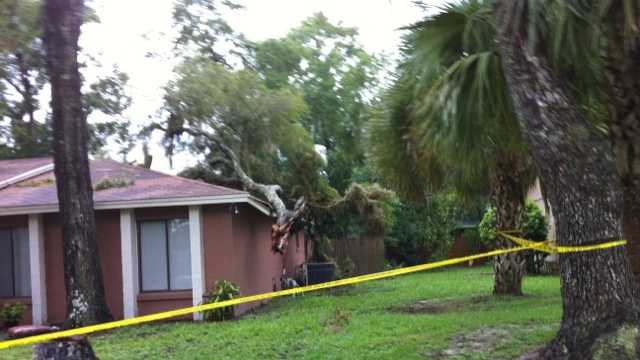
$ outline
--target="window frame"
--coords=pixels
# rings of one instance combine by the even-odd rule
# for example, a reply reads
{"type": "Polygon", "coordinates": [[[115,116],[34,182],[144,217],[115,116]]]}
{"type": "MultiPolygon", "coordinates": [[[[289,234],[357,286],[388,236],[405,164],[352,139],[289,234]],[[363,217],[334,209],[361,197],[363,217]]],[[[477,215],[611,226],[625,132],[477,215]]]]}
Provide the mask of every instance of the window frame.
{"type": "MultiPolygon", "coordinates": [[[[173,217],[171,218],[159,218],[155,219],[153,218],[136,220],[137,233],[138,261],[138,277],[140,293],[175,293],[188,291],[192,291],[192,286],[187,289],[172,289],[171,278],[170,250],[169,237],[169,221],[184,220],[189,221],[188,217],[173,217]],[[167,289],[148,290],[144,290],[142,259],[142,250],[141,225],[144,223],[152,223],[154,222],[163,223],[164,227],[165,235],[164,241],[166,257],[166,267],[167,289]]],[[[189,246],[191,246],[191,234],[189,230],[189,246]]]]}
{"type": "MultiPolygon", "coordinates": [[[[3,226],[5,227],[0,227],[0,231],[8,231],[9,235],[9,239],[11,255],[10,257],[11,265],[11,290],[12,295],[0,297],[7,299],[18,299],[31,298],[32,294],[26,295],[16,295],[16,275],[15,242],[15,238],[14,233],[16,229],[27,229],[27,234],[29,229],[25,226],[3,226]]],[[[30,260],[30,253],[29,255],[29,262],[30,260]]],[[[27,242],[29,239],[27,236],[27,242]]]]}

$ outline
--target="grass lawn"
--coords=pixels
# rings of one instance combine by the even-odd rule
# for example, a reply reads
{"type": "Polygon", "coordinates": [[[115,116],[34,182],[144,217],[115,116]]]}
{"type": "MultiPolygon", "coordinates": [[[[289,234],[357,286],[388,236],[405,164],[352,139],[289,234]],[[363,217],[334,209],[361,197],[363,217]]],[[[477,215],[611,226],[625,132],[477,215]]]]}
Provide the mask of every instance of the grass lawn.
{"type": "MultiPolygon", "coordinates": [[[[91,338],[94,349],[101,359],[256,359],[508,359],[539,346],[554,336],[561,318],[561,302],[558,277],[545,276],[524,278],[524,297],[493,297],[491,269],[487,267],[473,268],[451,268],[439,271],[432,271],[364,284],[354,287],[271,301],[257,314],[249,315],[238,321],[196,324],[185,322],[138,326],[91,338]]],[[[30,347],[0,351],[1,359],[30,359],[30,347]]]]}

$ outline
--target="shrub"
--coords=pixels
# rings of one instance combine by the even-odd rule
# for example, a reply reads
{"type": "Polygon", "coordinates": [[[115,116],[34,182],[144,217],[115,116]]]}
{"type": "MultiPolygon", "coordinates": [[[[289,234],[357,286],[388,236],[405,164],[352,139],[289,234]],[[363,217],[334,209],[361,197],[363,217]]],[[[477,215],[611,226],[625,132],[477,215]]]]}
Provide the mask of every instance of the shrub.
{"type": "MultiPolygon", "coordinates": [[[[543,241],[547,239],[548,233],[547,221],[539,207],[534,202],[526,201],[521,229],[521,236],[526,239],[534,241],[543,241]]],[[[485,213],[482,220],[479,225],[479,233],[482,243],[487,247],[491,249],[496,248],[496,217],[494,208],[490,208],[485,213]]],[[[526,263],[527,272],[531,274],[540,274],[546,254],[536,251],[525,251],[524,255],[526,263]]]]}
{"type": "Polygon", "coordinates": [[[439,193],[432,195],[424,204],[416,205],[396,199],[392,204],[393,208],[393,216],[395,220],[390,230],[385,235],[385,247],[387,260],[393,265],[415,265],[435,259],[445,258],[454,239],[454,233],[459,221],[465,215],[461,200],[453,194],[439,193]]]}
{"type": "MultiPolygon", "coordinates": [[[[205,295],[205,303],[215,303],[235,299],[240,293],[239,287],[230,281],[224,280],[220,280],[215,282],[213,290],[205,295]]],[[[204,314],[204,319],[208,321],[224,321],[233,319],[235,312],[235,306],[227,306],[203,312],[204,314]]]]}
{"type": "Polygon", "coordinates": [[[5,325],[12,326],[19,323],[23,316],[24,311],[26,308],[25,304],[19,303],[8,304],[4,304],[4,305],[0,311],[0,319],[5,325]]]}
{"type": "Polygon", "coordinates": [[[481,242],[483,243],[483,245],[489,249],[495,248],[496,240],[496,220],[495,209],[492,207],[487,210],[478,226],[478,230],[481,242]]]}

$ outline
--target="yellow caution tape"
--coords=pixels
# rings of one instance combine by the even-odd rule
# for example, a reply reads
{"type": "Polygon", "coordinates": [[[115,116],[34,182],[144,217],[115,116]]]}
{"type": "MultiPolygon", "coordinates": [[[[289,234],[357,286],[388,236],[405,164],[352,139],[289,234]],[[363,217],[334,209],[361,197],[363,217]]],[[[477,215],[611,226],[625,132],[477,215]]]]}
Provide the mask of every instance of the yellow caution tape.
{"type": "Polygon", "coordinates": [[[527,247],[536,250],[552,253],[571,253],[606,249],[614,247],[626,245],[626,240],[617,240],[599,244],[576,246],[559,246],[549,241],[539,242],[535,242],[508,234],[514,232],[499,232],[498,234],[510,240],[523,247],[527,247]]]}
{"type": "Polygon", "coordinates": [[[499,255],[521,251],[528,248],[525,247],[512,248],[492,251],[480,254],[451,259],[409,267],[397,269],[312,285],[256,295],[241,297],[231,300],[179,309],[143,316],[93,325],[23,338],[0,342],[0,350],[20,346],[35,344],[53,340],[103,331],[134,325],[173,318],[214,309],[291,295],[354,284],[432,269],[499,255]]]}
{"type": "Polygon", "coordinates": [[[0,342],[0,350],[20,346],[36,344],[48,341],[82,335],[145,323],[173,318],[224,307],[259,301],[284,296],[355,284],[369,281],[376,280],[458,264],[484,258],[531,249],[545,251],[552,249],[557,252],[566,252],[589,251],[624,245],[627,241],[617,241],[596,245],[572,247],[563,247],[553,246],[548,243],[539,243],[516,237],[500,232],[501,235],[521,245],[520,247],[496,250],[484,253],[392,270],[365,275],[313,285],[261,294],[242,297],[226,301],[190,307],[122,320],[109,322],[34,336],[0,342]]]}

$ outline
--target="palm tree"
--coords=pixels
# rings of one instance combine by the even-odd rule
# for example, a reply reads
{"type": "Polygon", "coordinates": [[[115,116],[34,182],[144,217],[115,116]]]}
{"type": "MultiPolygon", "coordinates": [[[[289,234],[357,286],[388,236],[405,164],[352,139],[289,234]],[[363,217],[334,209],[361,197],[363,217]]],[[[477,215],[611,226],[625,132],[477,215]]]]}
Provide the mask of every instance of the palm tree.
{"type": "MultiPolygon", "coordinates": [[[[605,1],[609,6],[601,7],[598,16],[600,28],[602,29],[606,50],[600,53],[606,54],[603,59],[604,81],[599,88],[606,99],[608,113],[609,135],[616,159],[616,167],[620,178],[623,197],[623,230],[628,243],[628,254],[635,277],[636,287],[640,286],[640,2],[628,0],[605,1]]],[[[589,8],[598,9],[598,5],[589,8]]]]}
{"type": "MultiPolygon", "coordinates": [[[[374,121],[370,132],[372,157],[382,175],[392,186],[406,193],[418,194],[445,186],[451,186],[463,194],[472,195],[487,189],[496,212],[497,228],[505,230],[518,229],[524,207],[525,191],[533,178],[503,75],[501,61],[495,46],[495,28],[492,21],[491,8],[480,0],[471,0],[444,7],[441,12],[409,27],[411,31],[405,40],[404,57],[397,80],[386,96],[386,111],[374,121]]],[[[494,264],[495,279],[494,293],[520,295],[524,264],[521,255],[516,253],[496,257],[494,264]]],[[[503,248],[513,246],[507,240],[499,239],[497,246],[503,248]]]]}
{"type": "MultiPolygon", "coordinates": [[[[621,215],[622,196],[611,147],[602,131],[595,126],[583,98],[588,92],[580,93],[580,83],[586,78],[579,76],[581,67],[564,66],[573,63],[591,61],[589,57],[569,59],[568,63],[558,62],[560,53],[575,55],[580,48],[572,41],[566,42],[563,38],[579,39],[586,31],[578,31],[567,21],[577,9],[570,0],[556,1],[500,0],[496,3],[496,22],[498,30],[498,44],[505,74],[523,135],[529,144],[543,184],[556,217],[558,245],[575,246],[601,243],[620,238],[622,226],[621,215]]],[[[613,333],[625,322],[636,325],[637,311],[631,275],[625,249],[619,247],[592,252],[563,255],[560,259],[563,305],[563,317],[557,335],[540,354],[540,358],[592,359],[594,342],[601,336],[613,333]]]]}
{"type": "Polygon", "coordinates": [[[528,43],[541,49],[553,68],[568,80],[567,86],[582,108],[587,110],[584,115],[608,132],[608,136],[612,145],[623,197],[623,228],[630,259],[637,286],[640,278],[640,3],[635,0],[584,1],[580,0],[545,0],[527,3],[528,26],[536,31],[528,43]]]}

